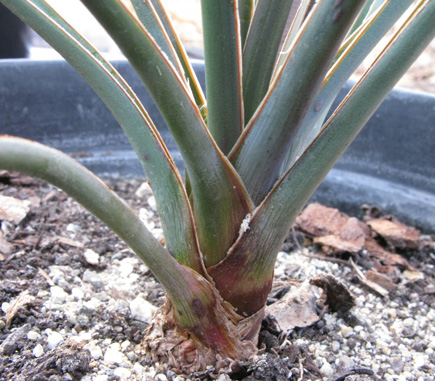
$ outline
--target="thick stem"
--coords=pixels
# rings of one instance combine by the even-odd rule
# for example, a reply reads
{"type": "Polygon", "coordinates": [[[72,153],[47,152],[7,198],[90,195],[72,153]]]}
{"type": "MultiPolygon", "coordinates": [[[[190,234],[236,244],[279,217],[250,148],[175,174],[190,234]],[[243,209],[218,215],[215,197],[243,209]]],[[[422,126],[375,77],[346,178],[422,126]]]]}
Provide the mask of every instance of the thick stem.
{"type": "Polygon", "coordinates": [[[208,334],[212,344],[205,346],[192,331],[180,329],[177,323],[176,311],[168,300],[157,312],[153,321],[147,329],[145,338],[143,342],[147,355],[155,363],[167,364],[177,372],[189,375],[195,372],[206,370],[207,366],[212,365],[217,372],[229,367],[233,360],[246,360],[257,352],[256,343],[264,314],[264,308],[253,316],[242,320],[227,303],[217,303],[214,315],[219,317],[220,321],[215,323],[208,334]],[[219,348],[220,338],[216,334],[218,326],[226,326],[232,335],[231,340],[233,345],[219,348]]]}
{"type": "Polygon", "coordinates": [[[217,356],[240,359],[254,352],[250,339],[246,343],[236,327],[242,318],[226,306],[215,287],[195,271],[178,263],[147,229],[127,204],[92,173],[73,159],[59,151],[25,139],[4,136],[0,136],[0,168],[17,171],[43,179],[62,189],[91,212],[122,238],[150,269],[162,284],[168,293],[173,309],[174,323],[177,330],[192,338],[199,347],[207,348],[217,356]]]}

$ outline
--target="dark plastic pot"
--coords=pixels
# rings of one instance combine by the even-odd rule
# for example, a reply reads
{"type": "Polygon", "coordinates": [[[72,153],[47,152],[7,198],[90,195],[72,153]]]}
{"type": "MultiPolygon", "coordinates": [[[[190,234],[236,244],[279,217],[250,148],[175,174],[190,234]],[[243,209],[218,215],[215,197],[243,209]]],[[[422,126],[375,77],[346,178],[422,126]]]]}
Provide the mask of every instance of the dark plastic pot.
{"type": "MultiPolygon", "coordinates": [[[[405,222],[411,223],[429,232],[435,232],[435,96],[395,89],[389,96],[342,158],[323,182],[313,198],[327,205],[334,206],[354,215],[359,213],[360,206],[365,203],[379,206],[385,213],[392,213],[405,222]]],[[[106,177],[144,177],[143,172],[120,127],[105,106],[74,70],[64,61],[46,62],[42,61],[6,60],[0,62],[0,133],[29,138],[55,147],[73,155],[98,175],[106,177]]],[[[182,167],[181,158],[162,118],[134,72],[127,62],[116,62],[115,66],[132,86],[146,106],[149,113],[159,129],[178,166],[182,167]]],[[[201,80],[205,77],[203,65],[199,62],[194,65],[201,80]]]]}

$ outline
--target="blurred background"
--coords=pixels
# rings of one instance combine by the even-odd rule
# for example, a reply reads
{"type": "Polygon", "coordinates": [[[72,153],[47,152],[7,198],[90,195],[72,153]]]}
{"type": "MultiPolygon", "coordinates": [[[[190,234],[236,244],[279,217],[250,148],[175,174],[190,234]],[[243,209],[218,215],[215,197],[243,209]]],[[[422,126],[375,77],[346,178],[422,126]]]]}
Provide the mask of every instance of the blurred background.
{"type": "MultiPolygon", "coordinates": [[[[15,20],[8,15],[5,9],[0,9],[0,24],[1,28],[0,35],[0,58],[14,57],[26,55],[30,58],[39,60],[50,59],[62,59],[59,55],[53,50],[35,33],[17,25],[15,20]],[[19,45],[24,40],[26,45],[19,45]],[[12,45],[16,49],[11,49],[12,45]]],[[[122,54],[108,35],[89,13],[79,0],[47,0],[61,15],[110,59],[119,59],[123,58],[122,54]]],[[[184,44],[191,58],[202,58],[202,36],[200,0],[162,0],[167,9],[184,44]]],[[[397,85],[409,89],[435,93],[435,39],[397,85]]],[[[355,74],[354,79],[358,77],[370,63],[370,58],[361,65],[355,74]]],[[[376,50],[380,51],[382,47],[382,41],[376,50]]]]}

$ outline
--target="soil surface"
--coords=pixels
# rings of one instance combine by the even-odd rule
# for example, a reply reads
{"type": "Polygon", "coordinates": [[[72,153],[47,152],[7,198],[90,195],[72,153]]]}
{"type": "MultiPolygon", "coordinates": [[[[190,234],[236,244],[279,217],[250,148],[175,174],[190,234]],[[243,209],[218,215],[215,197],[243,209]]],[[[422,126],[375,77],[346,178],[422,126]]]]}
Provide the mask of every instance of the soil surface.
{"type": "MultiPolygon", "coordinates": [[[[156,308],[164,303],[164,291],[150,272],[117,236],[60,190],[45,183],[25,176],[4,173],[0,174],[0,197],[22,201],[0,218],[0,380],[184,380],[160,364],[153,364],[146,360],[140,345],[145,330],[156,308]]],[[[418,247],[395,247],[384,238],[371,234],[383,248],[404,260],[392,265],[381,259],[374,260],[365,247],[355,253],[326,246],[310,233],[296,231],[290,233],[277,262],[274,287],[269,300],[269,309],[282,303],[282,308],[271,309],[263,324],[259,346],[259,354],[247,363],[235,364],[229,374],[215,375],[213,369],[188,379],[301,380],[432,380],[435,372],[435,247],[431,236],[418,236],[418,247]],[[310,306],[308,326],[282,318],[282,311],[291,310],[295,302],[302,304],[306,291],[310,306]],[[382,279],[368,282],[364,275],[370,270],[378,273],[389,266],[382,279]],[[349,289],[351,297],[345,299],[349,289]]],[[[162,236],[159,220],[154,210],[154,199],[148,188],[139,180],[110,181],[109,185],[138,212],[147,226],[158,237],[162,236]]]]}

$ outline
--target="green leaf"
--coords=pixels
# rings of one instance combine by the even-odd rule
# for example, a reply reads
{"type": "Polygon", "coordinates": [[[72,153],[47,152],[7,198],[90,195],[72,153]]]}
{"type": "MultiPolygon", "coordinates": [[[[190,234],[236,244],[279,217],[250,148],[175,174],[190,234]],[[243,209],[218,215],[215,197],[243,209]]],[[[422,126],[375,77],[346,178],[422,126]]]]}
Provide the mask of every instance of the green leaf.
{"type": "Polygon", "coordinates": [[[242,48],[244,46],[245,42],[248,32],[255,7],[254,0],[238,0],[238,5],[240,24],[240,30],[242,48]]]}
{"type": "Polygon", "coordinates": [[[386,3],[392,1],[390,0],[368,0],[364,7],[361,11],[358,17],[355,21],[350,30],[348,34],[350,36],[366,21],[368,17],[380,7],[386,5],[386,3]]]}
{"type": "Polygon", "coordinates": [[[200,109],[205,120],[207,114],[205,97],[195,73],[189,60],[186,52],[179,38],[174,29],[167,13],[159,0],[132,0],[132,3],[140,20],[160,46],[166,53],[171,62],[175,61],[179,62],[176,66],[181,64],[183,70],[179,70],[180,74],[185,77],[195,99],[196,104],[200,109]]]}
{"type": "Polygon", "coordinates": [[[241,85],[241,45],[237,9],[237,0],[201,0],[204,43],[205,69],[208,111],[207,124],[209,130],[220,149],[227,154],[237,140],[244,126],[243,117],[243,105],[241,85]]]}
{"type": "Polygon", "coordinates": [[[95,175],[69,156],[59,151],[29,140],[0,135],[0,168],[19,172],[29,175],[38,177],[62,189],[92,213],[123,239],[144,262],[156,276],[168,292],[176,298],[181,298],[184,292],[190,292],[178,279],[186,274],[182,267],[168,252],[148,230],[137,216],[123,200],[112,191],[95,175]]]}
{"type": "Polygon", "coordinates": [[[157,130],[137,97],[112,66],[98,53],[96,49],[85,40],[42,0],[0,0],[49,42],[85,79],[105,103],[122,126],[146,173],[153,189],[157,191],[155,195],[158,209],[160,214],[168,248],[179,261],[193,268],[203,274],[203,267],[198,245],[192,213],[180,176],[157,130]]]}
{"type": "Polygon", "coordinates": [[[285,65],[273,83],[264,100],[246,128],[229,156],[233,164],[240,175],[254,203],[258,204],[265,196],[276,180],[282,163],[286,155],[291,143],[312,103],[317,92],[341,42],[359,10],[363,4],[363,0],[339,2],[332,0],[325,0],[318,3],[308,17],[310,21],[304,24],[304,28],[286,61],[285,65]]]}
{"type": "Polygon", "coordinates": [[[315,106],[310,108],[303,122],[298,134],[293,141],[289,156],[285,170],[287,170],[302,153],[307,146],[314,138],[318,133],[334,100],[345,83],[376,45],[402,15],[413,2],[413,0],[398,0],[394,1],[387,1],[363,24],[352,42],[342,54],[329,71],[320,90],[313,103],[315,106]]]}
{"type": "Polygon", "coordinates": [[[110,34],[141,78],[160,110],[179,148],[184,161],[192,189],[194,213],[200,245],[206,265],[217,263],[225,256],[227,250],[237,237],[239,226],[244,217],[252,208],[252,204],[237,173],[219,149],[207,130],[199,110],[185,83],[152,38],[139,21],[125,6],[121,0],[108,0],[103,2],[88,0],[81,0],[110,34]]]}
{"type": "Polygon", "coordinates": [[[62,189],[102,221],[123,239],[151,270],[168,293],[177,319],[177,324],[183,329],[187,329],[194,339],[225,356],[239,358],[244,356],[249,347],[255,348],[247,343],[243,343],[236,325],[241,318],[232,312],[226,310],[221,298],[213,285],[193,270],[182,265],[171,256],[168,252],[147,229],[136,214],[130,209],[126,203],[113,192],[98,178],[75,160],[59,151],[28,140],[0,135],[0,168],[16,171],[43,179],[62,189]],[[234,318],[235,322],[229,321],[228,316],[234,318]]]}
{"type": "Polygon", "coordinates": [[[311,4],[311,0],[298,0],[299,4],[296,13],[288,31],[282,47],[273,73],[272,80],[273,81],[284,65],[291,51],[291,47],[296,39],[297,34],[310,9],[311,4]]]}
{"type": "Polygon", "coordinates": [[[234,305],[239,313],[249,314],[266,301],[265,292],[269,287],[277,254],[295,218],[329,171],[351,143],[397,82],[435,36],[435,1],[420,1],[418,9],[407,24],[380,55],[374,64],[354,87],[325,125],[321,132],[295,163],[275,185],[263,202],[257,207],[249,222],[249,227],[239,238],[224,261],[208,270],[223,298],[234,305]],[[226,271],[231,272],[231,278],[222,276],[226,271]],[[262,295],[263,299],[258,302],[258,295],[262,295]],[[246,302],[255,300],[253,304],[246,302]]]}
{"type": "Polygon", "coordinates": [[[272,74],[279,50],[284,31],[293,2],[292,0],[259,0],[255,10],[243,52],[243,95],[245,115],[245,121],[249,121],[268,90],[272,74]]]}
{"type": "Polygon", "coordinates": [[[131,2],[138,18],[153,38],[159,47],[166,55],[168,59],[177,70],[180,75],[184,77],[184,72],[178,59],[178,57],[166,31],[151,1],[149,0],[131,0],[131,2]]]}

